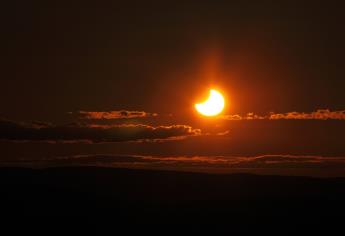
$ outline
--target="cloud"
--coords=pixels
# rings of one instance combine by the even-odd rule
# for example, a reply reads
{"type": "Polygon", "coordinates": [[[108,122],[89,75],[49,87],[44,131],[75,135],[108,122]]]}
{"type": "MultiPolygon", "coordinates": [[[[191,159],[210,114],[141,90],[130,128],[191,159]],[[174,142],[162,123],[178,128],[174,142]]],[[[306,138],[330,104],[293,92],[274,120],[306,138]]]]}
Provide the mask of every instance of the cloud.
{"type": "Polygon", "coordinates": [[[133,125],[129,124],[123,125],[90,125],[76,124],[76,123],[60,126],[49,124],[36,122],[31,124],[20,123],[6,120],[0,120],[0,140],[21,141],[33,141],[56,142],[88,142],[92,143],[115,142],[147,141],[151,142],[181,139],[191,136],[199,135],[202,132],[198,129],[194,129],[190,126],[186,125],[156,126],[157,127],[139,124],[133,125]]]}
{"type": "Polygon", "coordinates": [[[258,115],[253,113],[249,113],[243,116],[237,114],[233,115],[224,115],[220,117],[221,119],[228,120],[345,120],[345,110],[337,111],[332,111],[328,109],[318,109],[317,111],[311,112],[310,113],[300,112],[277,113],[272,112],[267,115],[258,115]]]}
{"type": "Polygon", "coordinates": [[[345,157],[300,156],[296,155],[265,155],[248,157],[234,156],[170,156],[153,156],[131,155],[76,155],[74,156],[65,156],[46,159],[22,160],[7,162],[1,162],[0,165],[7,166],[51,167],[62,166],[98,166],[124,168],[165,169],[165,170],[190,171],[214,173],[246,173],[290,175],[295,175],[328,176],[341,176],[345,177],[345,157]]]}
{"type": "MultiPolygon", "coordinates": [[[[237,120],[345,120],[345,110],[333,111],[329,109],[319,109],[310,113],[304,112],[296,112],[296,111],[284,113],[277,113],[271,112],[265,115],[261,115],[251,112],[244,115],[235,114],[231,114],[219,116],[219,119],[236,121],[237,120]]],[[[78,111],[77,113],[80,119],[95,120],[106,120],[125,119],[142,118],[155,117],[159,115],[156,113],[150,113],[143,111],[134,111],[121,110],[117,111],[78,111]]]]}
{"type": "Polygon", "coordinates": [[[155,117],[159,115],[156,113],[148,113],[144,111],[134,111],[120,110],[118,111],[78,111],[77,114],[78,114],[80,118],[85,119],[98,120],[103,119],[101,120],[121,119],[141,118],[150,117],[155,117]]]}
{"type": "Polygon", "coordinates": [[[269,119],[293,119],[312,120],[325,120],[329,119],[336,120],[345,120],[345,110],[341,111],[331,111],[327,109],[320,109],[318,110],[310,113],[292,112],[281,114],[277,113],[279,114],[272,113],[269,115],[269,119]]]}

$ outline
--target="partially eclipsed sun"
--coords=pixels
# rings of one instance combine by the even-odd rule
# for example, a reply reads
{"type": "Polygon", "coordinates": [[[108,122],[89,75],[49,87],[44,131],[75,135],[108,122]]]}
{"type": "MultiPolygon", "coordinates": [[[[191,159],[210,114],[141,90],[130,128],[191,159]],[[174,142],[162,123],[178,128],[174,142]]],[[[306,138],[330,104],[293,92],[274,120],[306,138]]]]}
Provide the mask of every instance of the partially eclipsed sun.
{"type": "Polygon", "coordinates": [[[198,112],[205,116],[215,116],[222,112],[222,111],[224,108],[224,98],[222,94],[216,90],[212,89],[211,88],[210,93],[208,99],[202,103],[195,104],[195,107],[198,112]]]}

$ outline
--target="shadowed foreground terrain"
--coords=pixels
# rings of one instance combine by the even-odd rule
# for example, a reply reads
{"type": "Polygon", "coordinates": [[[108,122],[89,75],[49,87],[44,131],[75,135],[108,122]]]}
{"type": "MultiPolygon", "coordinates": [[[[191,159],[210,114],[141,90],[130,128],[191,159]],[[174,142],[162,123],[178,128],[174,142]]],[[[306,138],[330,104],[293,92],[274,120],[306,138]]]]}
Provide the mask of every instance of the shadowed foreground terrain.
{"type": "Polygon", "coordinates": [[[0,169],[0,182],[2,207],[1,212],[2,217],[6,216],[27,215],[62,215],[67,216],[80,215],[89,219],[98,220],[106,217],[114,226],[135,225],[143,224],[156,227],[163,225],[169,225],[171,229],[185,226],[197,229],[226,230],[230,232],[241,231],[274,230],[278,232],[320,231],[331,232],[342,228],[345,207],[345,178],[335,178],[323,179],[304,177],[266,176],[242,174],[223,175],[162,171],[136,170],[92,167],[63,167],[42,169],[6,168],[0,169]]]}

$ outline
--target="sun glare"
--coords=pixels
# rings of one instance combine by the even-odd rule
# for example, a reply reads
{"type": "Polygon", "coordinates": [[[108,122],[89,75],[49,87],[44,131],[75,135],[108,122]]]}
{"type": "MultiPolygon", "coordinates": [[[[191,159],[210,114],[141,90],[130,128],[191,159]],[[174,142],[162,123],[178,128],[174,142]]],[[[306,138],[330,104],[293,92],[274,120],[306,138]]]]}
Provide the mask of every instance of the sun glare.
{"type": "Polygon", "coordinates": [[[201,114],[205,116],[215,116],[221,113],[224,108],[224,106],[225,104],[223,95],[218,91],[214,89],[211,89],[210,92],[208,99],[202,103],[195,104],[195,109],[201,114]]]}

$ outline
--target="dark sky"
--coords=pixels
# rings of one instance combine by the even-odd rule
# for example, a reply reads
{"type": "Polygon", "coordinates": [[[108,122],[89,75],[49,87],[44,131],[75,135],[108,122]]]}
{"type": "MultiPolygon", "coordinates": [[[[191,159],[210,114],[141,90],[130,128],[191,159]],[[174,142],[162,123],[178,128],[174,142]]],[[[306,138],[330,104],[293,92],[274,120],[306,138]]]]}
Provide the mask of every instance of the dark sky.
{"type": "Polygon", "coordinates": [[[314,119],[298,120],[231,121],[205,120],[195,114],[193,104],[212,86],[222,89],[227,99],[227,105],[224,114],[237,114],[244,115],[250,112],[262,115],[272,112],[283,114],[295,111],[308,114],[321,109],[332,111],[343,111],[345,103],[345,39],[343,7],[330,1],[254,1],[50,1],[23,1],[16,0],[1,4],[1,76],[0,97],[1,117],[7,121],[2,124],[1,145],[4,159],[102,153],[156,155],[233,155],[246,156],[275,154],[334,156],[345,156],[344,140],[345,118],[324,120],[314,119]],[[108,120],[91,120],[78,118],[78,111],[118,111],[123,110],[157,113],[158,117],[132,117],[108,120]],[[116,130],[96,131],[90,126],[95,125],[131,124],[151,126],[139,131],[116,130]],[[126,142],[147,139],[169,139],[178,136],[192,136],[182,140],[141,143],[126,142]],[[91,140],[91,144],[53,144],[48,142],[66,139],[69,143],[79,139],[91,140]],[[31,124],[32,120],[50,123],[42,125],[31,124]],[[160,125],[170,126],[162,131],[154,128],[160,125]],[[77,127],[70,128],[73,122],[78,122],[77,127]],[[185,125],[184,129],[173,125],[185,125]]]}

